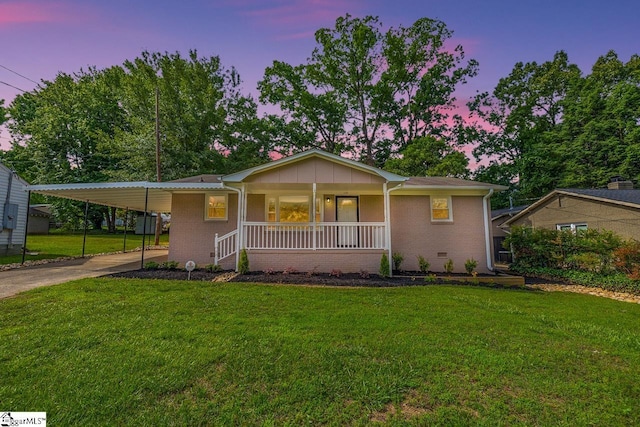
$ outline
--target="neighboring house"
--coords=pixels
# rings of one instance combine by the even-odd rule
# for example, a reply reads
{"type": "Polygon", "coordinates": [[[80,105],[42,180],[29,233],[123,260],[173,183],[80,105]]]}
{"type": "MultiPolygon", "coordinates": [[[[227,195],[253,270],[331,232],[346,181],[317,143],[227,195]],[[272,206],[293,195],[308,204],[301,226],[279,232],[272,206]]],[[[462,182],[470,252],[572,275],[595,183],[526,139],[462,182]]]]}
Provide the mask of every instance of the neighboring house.
{"type": "Polygon", "coordinates": [[[382,254],[401,253],[404,257],[403,270],[418,270],[418,255],[430,261],[432,271],[442,271],[444,262],[452,258],[456,271],[463,272],[466,259],[477,259],[479,273],[492,271],[492,244],[489,199],[493,193],[507,187],[452,178],[432,177],[408,178],[319,150],[311,150],[226,176],[203,175],[165,183],[117,183],[32,186],[31,191],[116,206],[140,209],[140,199],[148,201],[141,210],[171,213],[169,259],[184,263],[191,259],[199,265],[218,263],[225,268],[236,268],[240,249],[247,249],[251,270],[285,270],[329,272],[333,270],[378,272],[382,254]]]}
{"type": "Polygon", "coordinates": [[[529,226],[535,228],[541,228],[567,230],[596,229],[612,231],[625,238],[640,240],[640,190],[634,189],[632,182],[619,180],[610,183],[607,189],[559,189],[552,192],[505,222],[503,226],[529,226]]]}
{"type": "Polygon", "coordinates": [[[0,162],[0,220],[2,221],[0,225],[0,255],[4,255],[18,253],[22,250],[26,228],[28,205],[28,199],[25,190],[28,183],[21,178],[14,172],[0,162]]]}
{"type": "Polygon", "coordinates": [[[507,235],[507,232],[503,226],[504,223],[529,206],[525,205],[521,206],[492,210],[491,213],[491,217],[493,241],[494,253],[494,260],[500,262],[510,262],[511,254],[509,250],[504,249],[502,245],[507,235]]]}
{"type": "Polygon", "coordinates": [[[38,234],[47,234],[49,233],[51,217],[51,205],[47,204],[36,204],[29,206],[29,218],[27,228],[27,232],[29,235],[38,234]]]}

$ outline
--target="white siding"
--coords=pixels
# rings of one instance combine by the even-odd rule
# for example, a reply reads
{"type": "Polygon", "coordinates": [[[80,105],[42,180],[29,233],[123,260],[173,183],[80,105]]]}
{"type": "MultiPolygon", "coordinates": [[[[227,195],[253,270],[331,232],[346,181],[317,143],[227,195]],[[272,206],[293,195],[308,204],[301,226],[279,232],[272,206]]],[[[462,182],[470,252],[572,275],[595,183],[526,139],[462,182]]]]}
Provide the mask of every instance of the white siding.
{"type": "MultiPolygon", "coordinates": [[[[15,174],[12,180],[9,203],[18,204],[18,215],[17,226],[15,230],[2,229],[0,232],[0,255],[7,249],[16,251],[22,248],[24,240],[28,210],[28,195],[25,190],[26,182],[15,174]],[[11,240],[11,248],[7,246],[11,240]]],[[[5,166],[0,163],[0,228],[2,225],[2,221],[4,217],[4,206],[7,200],[7,196],[9,181],[9,177],[13,172],[5,166]]]]}

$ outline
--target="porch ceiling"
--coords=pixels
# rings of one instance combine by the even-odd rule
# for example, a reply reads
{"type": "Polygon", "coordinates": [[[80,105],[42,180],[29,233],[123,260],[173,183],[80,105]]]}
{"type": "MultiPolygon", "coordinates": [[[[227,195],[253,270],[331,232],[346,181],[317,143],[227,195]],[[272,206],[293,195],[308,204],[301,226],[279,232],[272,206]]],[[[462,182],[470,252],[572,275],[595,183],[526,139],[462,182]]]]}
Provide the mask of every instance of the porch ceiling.
{"type": "Polygon", "coordinates": [[[58,197],[126,209],[145,211],[145,200],[148,189],[147,211],[162,212],[171,212],[172,192],[222,190],[223,186],[219,183],[196,183],[174,182],[159,183],[147,182],[116,182],[110,183],[59,184],[26,186],[26,190],[43,195],[58,197]]]}

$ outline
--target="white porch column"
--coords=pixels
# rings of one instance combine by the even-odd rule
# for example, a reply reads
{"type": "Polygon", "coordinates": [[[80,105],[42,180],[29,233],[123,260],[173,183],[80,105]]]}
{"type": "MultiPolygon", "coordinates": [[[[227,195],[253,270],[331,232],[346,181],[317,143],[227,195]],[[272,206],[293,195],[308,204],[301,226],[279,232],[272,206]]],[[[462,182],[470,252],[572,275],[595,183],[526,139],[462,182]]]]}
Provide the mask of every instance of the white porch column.
{"type": "Polygon", "coordinates": [[[389,271],[391,276],[393,273],[392,256],[391,237],[390,206],[390,202],[389,191],[387,187],[387,182],[383,183],[384,205],[384,212],[385,234],[386,248],[388,253],[389,271]]]}
{"type": "Polygon", "coordinates": [[[234,189],[238,195],[238,202],[237,225],[237,229],[238,233],[236,237],[236,271],[238,271],[240,255],[240,251],[242,250],[243,246],[244,233],[243,232],[243,224],[246,219],[244,216],[244,208],[246,204],[244,184],[242,184],[240,190],[234,189]]]}
{"type": "Polygon", "coordinates": [[[317,185],[314,181],[313,186],[313,194],[312,211],[309,219],[312,220],[313,225],[312,230],[313,235],[312,236],[312,249],[315,251],[317,247],[317,238],[316,233],[317,235],[316,210],[317,208],[316,203],[316,199],[317,185]]]}

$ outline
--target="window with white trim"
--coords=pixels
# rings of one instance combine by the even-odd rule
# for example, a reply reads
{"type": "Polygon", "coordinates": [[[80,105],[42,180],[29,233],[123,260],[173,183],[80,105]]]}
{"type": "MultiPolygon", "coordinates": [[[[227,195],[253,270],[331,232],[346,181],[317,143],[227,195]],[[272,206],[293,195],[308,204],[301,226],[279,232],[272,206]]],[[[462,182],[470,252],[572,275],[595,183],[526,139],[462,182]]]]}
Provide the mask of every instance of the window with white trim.
{"type": "Polygon", "coordinates": [[[556,225],[556,229],[560,231],[570,231],[574,232],[587,230],[588,228],[587,224],[585,223],[568,223],[566,224],[558,224],[556,225]]]}
{"type": "Polygon", "coordinates": [[[209,193],[205,195],[205,220],[228,220],[228,194],[213,194],[209,193]]]}
{"type": "Polygon", "coordinates": [[[311,219],[311,198],[307,195],[282,195],[280,196],[269,196],[266,200],[266,216],[267,222],[281,222],[285,223],[298,222],[303,222],[308,223],[311,219]]]}
{"type": "Polygon", "coordinates": [[[431,220],[435,222],[441,222],[452,221],[452,213],[451,196],[431,196],[431,220]]]}

